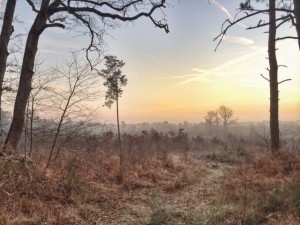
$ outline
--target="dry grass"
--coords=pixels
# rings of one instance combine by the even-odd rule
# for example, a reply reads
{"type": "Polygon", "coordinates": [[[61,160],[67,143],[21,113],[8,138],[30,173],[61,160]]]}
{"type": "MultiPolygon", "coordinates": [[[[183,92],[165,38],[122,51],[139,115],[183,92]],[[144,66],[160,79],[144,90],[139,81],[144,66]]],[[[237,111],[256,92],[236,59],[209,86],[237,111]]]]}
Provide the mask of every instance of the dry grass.
{"type": "Polygon", "coordinates": [[[290,153],[281,152],[275,155],[266,155],[247,164],[242,164],[226,176],[223,181],[220,191],[214,205],[216,206],[216,213],[212,216],[210,224],[296,224],[300,224],[300,156],[290,153]]]}
{"type": "Polygon", "coordinates": [[[124,192],[130,192],[137,189],[158,187],[168,191],[173,191],[184,187],[192,183],[195,179],[195,173],[205,172],[205,168],[193,163],[185,164],[179,160],[175,159],[162,160],[154,159],[150,159],[145,162],[132,165],[127,165],[122,184],[118,184],[119,166],[119,162],[118,157],[111,155],[110,156],[102,154],[81,152],[82,153],[64,152],[51,166],[45,173],[45,157],[40,154],[35,155],[33,162],[26,162],[21,158],[14,158],[0,161],[0,225],[13,224],[13,225],[20,224],[55,224],[59,225],[74,224],[109,224],[124,213],[124,192]]]}
{"type": "MultiPolygon", "coordinates": [[[[247,224],[300,224],[300,155],[282,152],[275,155],[267,154],[258,158],[250,157],[246,154],[234,153],[232,157],[236,159],[234,163],[218,158],[224,155],[213,158],[203,157],[199,160],[190,160],[186,163],[182,158],[170,154],[167,158],[161,159],[148,157],[147,160],[126,163],[123,182],[119,184],[119,159],[116,155],[97,152],[76,152],[64,151],[45,173],[45,155],[41,154],[34,155],[33,162],[16,157],[0,161],[0,225],[31,224],[55,224],[59,225],[78,224],[115,224],[127,214],[130,222],[131,216],[136,213],[136,218],[140,219],[139,224],[247,224]],[[232,170],[224,176],[219,189],[222,167],[226,163],[232,170]],[[218,165],[209,169],[202,163],[209,158],[208,166],[212,161],[218,165]],[[136,209],[145,207],[143,212],[136,209]],[[193,200],[192,206],[188,205],[190,200],[193,200]],[[175,207],[173,197],[177,198],[175,207]],[[202,193],[209,193],[208,197],[202,193]],[[147,194],[154,193],[152,197],[147,194]],[[187,198],[192,195],[194,199],[187,198]]],[[[127,220],[125,224],[132,224],[127,220]]]]}

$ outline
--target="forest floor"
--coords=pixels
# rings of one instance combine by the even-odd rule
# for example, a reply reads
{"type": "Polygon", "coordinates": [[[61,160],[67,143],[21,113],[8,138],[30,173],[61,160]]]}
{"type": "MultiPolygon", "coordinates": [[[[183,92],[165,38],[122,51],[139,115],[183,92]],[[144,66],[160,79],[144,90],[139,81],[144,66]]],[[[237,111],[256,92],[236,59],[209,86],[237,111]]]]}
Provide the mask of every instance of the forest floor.
{"type": "Polygon", "coordinates": [[[166,160],[147,161],[127,171],[122,184],[117,183],[116,167],[118,160],[113,157],[109,160],[102,161],[93,157],[98,163],[91,163],[83,157],[65,157],[65,161],[61,160],[44,174],[40,168],[43,164],[41,159],[40,164],[31,168],[29,163],[24,167],[19,165],[20,160],[0,160],[0,225],[33,225],[37,224],[76,225],[101,224],[106,225],[135,225],[184,224],[188,225],[221,224],[300,224],[300,155],[286,153],[275,156],[268,154],[259,155],[251,153],[214,152],[206,154],[191,154],[188,160],[184,160],[178,156],[172,155],[166,160]]]}

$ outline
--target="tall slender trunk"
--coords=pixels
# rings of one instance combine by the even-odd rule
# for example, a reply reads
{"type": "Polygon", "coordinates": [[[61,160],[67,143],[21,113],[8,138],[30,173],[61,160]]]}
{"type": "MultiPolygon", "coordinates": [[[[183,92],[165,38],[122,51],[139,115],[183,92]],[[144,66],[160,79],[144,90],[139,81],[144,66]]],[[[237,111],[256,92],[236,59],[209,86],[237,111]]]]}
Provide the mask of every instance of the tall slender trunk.
{"type": "Polygon", "coordinates": [[[294,13],[296,25],[296,29],[298,38],[298,45],[300,50],[300,1],[298,0],[293,0],[294,4],[294,13]]]}
{"type": "Polygon", "coordinates": [[[31,104],[31,109],[30,124],[30,145],[29,156],[30,158],[32,153],[33,147],[33,128],[34,112],[34,101],[35,99],[32,95],[31,104]]]}
{"type": "Polygon", "coordinates": [[[117,92],[116,103],[117,117],[117,121],[118,137],[119,149],[120,165],[120,182],[122,182],[124,177],[124,157],[122,149],[121,136],[120,132],[119,117],[119,107],[118,94],[117,92]]]}
{"type": "Polygon", "coordinates": [[[278,89],[278,67],[276,55],[276,40],[275,42],[276,36],[276,13],[275,8],[276,4],[276,0],[270,0],[269,3],[269,10],[270,8],[269,17],[270,24],[269,27],[268,49],[269,65],[269,70],[270,92],[270,123],[271,145],[271,149],[273,152],[278,150],[280,148],[279,131],[279,117],[278,113],[279,109],[278,104],[279,106],[278,89]]]}
{"type": "Polygon", "coordinates": [[[117,122],[118,136],[118,140],[120,148],[121,150],[121,136],[120,132],[119,117],[119,107],[118,96],[116,100],[117,115],[117,122]]]}
{"type": "Polygon", "coordinates": [[[29,111],[29,106],[30,102],[28,101],[26,109],[26,114],[24,128],[24,151],[25,159],[26,161],[27,153],[27,145],[28,131],[28,127],[29,111]]]}
{"type": "Polygon", "coordinates": [[[23,60],[20,77],[18,90],[15,102],[12,122],[9,130],[8,135],[5,141],[5,150],[9,147],[16,149],[18,145],[19,141],[21,137],[24,125],[24,118],[26,106],[31,90],[32,77],[34,73],[33,71],[35,59],[38,48],[38,44],[39,38],[41,34],[46,27],[47,17],[47,11],[51,0],[42,0],[41,7],[29,32],[24,53],[23,60]]]}
{"type": "Polygon", "coordinates": [[[11,0],[7,1],[4,17],[3,24],[1,32],[0,41],[0,119],[1,145],[2,143],[2,100],[3,82],[6,69],[7,65],[7,59],[9,54],[8,50],[8,46],[12,32],[13,32],[13,27],[12,25],[13,19],[16,3],[17,0],[11,0]]]}
{"type": "MultiPolygon", "coordinates": [[[[56,146],[57,142],[61,127],[62,127],[64,119],[65,119],[65,115],[67,110],[67,107],[65,107],[65,108],[62,115],[61,114],[60,120],[58,124],[54,138],[51,149],[50,150],[49,156],[47,162],[45,169],[45,171],[49,168],[51,161],[54,150],[56,146]]],[[[57,150],[56,158],[58,156],[59,152],[59,150],[57,150]]],[[[69,99],[70,101],[70,98],[69,99]]]]}

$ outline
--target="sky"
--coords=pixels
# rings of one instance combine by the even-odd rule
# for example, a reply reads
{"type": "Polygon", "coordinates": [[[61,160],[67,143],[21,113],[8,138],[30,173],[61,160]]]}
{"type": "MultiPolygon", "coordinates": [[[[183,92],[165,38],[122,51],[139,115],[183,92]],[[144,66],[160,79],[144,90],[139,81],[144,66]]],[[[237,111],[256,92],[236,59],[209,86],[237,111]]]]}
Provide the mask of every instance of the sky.
{"type": "MultiPolygon", "coordinates": [[[[259,18],[243,22],[230,29],[216,52],[217,41],[212,40],[220,33],[222,23],[227,19],[232,19],[237,12],[239,1],[229,0],[170,0],[171,4],[164,11],[167,17],[170,33],[166,34],[163,30],[155,27],[149,19],[144,18],[132,23],[126,23],[113,30],[105,37],[106,45],[106,53],[115,55],[126,62],[123,72],[128,77],[128,83],[120,100],[120,120],[131,123],[162,121],[177,122],[187,121],[192,122],[204,122],[203,118],[208,111],[217,109],[221,105],[225,105],[233,109],[235,116],[241,121],[256,121],[269,120],[269,83],[259,75],[269,76],[266,69],[268,65],[267,56],[267,39],[266,28],[255,30],[244,30],[247,26],[257,24],[259,18]]],[[[300,120],[300,52],[295,40],[278,41],[278,63],[288,67],[279,69],[279,80],[290,78],[293,80],[280,85],[280,120],[300,120]]],[[[85,47],[86,39],[71,32],[55,28],[45,32],[42,36],[39,45],[39,51],[48,64],[54,64],[62,61],[70,50],[85,47]]],[[[17,7],[17,16],[25,21],[21,28],[28,31],[33,19],[26,1],[22,2],[17,7]]],[[[102,117],[107,121],[115,122],[115,110],[113,105],[111,110],[102,108],[102,117]]],[[[286,26],[278,35],[295,34],[294,29],[286,26]]],[[[6,1],[2,2],[1,10],[2,12],[6,1]]],[[[104,99],[98,100],[103,103],[104,99]]]]}

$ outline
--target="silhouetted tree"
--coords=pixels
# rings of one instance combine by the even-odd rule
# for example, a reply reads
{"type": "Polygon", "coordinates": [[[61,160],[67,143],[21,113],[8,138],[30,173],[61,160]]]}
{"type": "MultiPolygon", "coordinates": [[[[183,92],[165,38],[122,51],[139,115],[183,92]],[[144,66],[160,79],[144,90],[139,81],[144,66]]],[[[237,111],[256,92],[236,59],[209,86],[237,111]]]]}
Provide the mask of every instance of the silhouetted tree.
{"type": "Polygon", "coordinates": [[[118,139],[120,151],[120,167],[121,171],[120,176],[121,174],[121,180],[123,180],[123,174],[124,166],[121,139],[119,120],[119,99],[124,91],[121,88],[127,84],[127,80],[126,76],[122,74],[122,68],[125,64],[122,60],[118,60],[116,56],[105,56],[105,63],[106,69],[102,69],[100,73],[100,75],[104,77],[105,80],[104,85],[108,88],[105,97],[105,105],[110,109],[115,100],[116,103],[117,119],[118,139]]]}
{"type": "Polygon", "coordinates": [[[8,46],[10,39],[12,33],[13,33],[14,29],[12,24],[15,10],[16,2],[18,0],[9,0],[11,1],[7,1],[2,26],[0,38],[0,129],[2,129],[2,122],[1,117],[2,119],[1,111],[2,113],[2,100],[3,84],[4,76],[6,71],[7,65],[7,59],[9,54],[8,50],[8,46]]]}
{"type": "Polygon", "coordinates": [[[208,111],[206,116],[204,117],[205,121],[206,124],[211,128],[213,126],[213,122],[215,115],[215,111],[208,111]]]}
{"type": "Polygon", "coordinates": [[[276,15],[275,6],[276,0],[269,0],[269,22],[268,49],[269,72],[270,94],[270,123],[271,145],[271,149],[276,150],[280,148],[279,125],[279,111],[278,109],[279,103],[278,92],[279,94],[278,85],[278,66],[276,52],[276,25],[277,27],[276,20],[276,15]]]}
{"type": "Polygon", "coordinates": [[[294,13],[295,23],[294,23],[296,28],[298,40],[298,46],[300,51],[300,1],[298,0],[293,0],[294,6],[294,13]]]}
{"type": "MultiPolygon", "coordinates": [[[[279,39],[286,39],[288,38],[293,39],[298,39],[298,46],[300,50],[300,1],[298,0],[276,0],[275,3],[277,3],[277,7],[276,4],[274,10],[278,12],[284,12],[288,13],[284,17],[283,19],[278,19],[282,21],[281,23],[291,22],[292,24],[295,28],[297,33],[297,37],[296,37],[287,36],[279,39]]],[[[254,8],[251,3],[255,0],[246,0],[244,2],[240,3],[240,7],[241,9],[245,9],[254,10],[254,8]]],[[[262,2],[267,2],[267,0],[256,0],[254,1],[259,3],[262,2]]],[[[262,26],[268,25],[266,23],[262,23],[261,24],[262,20],[259,25],[262,26]]]]}
{"type": "Polygon", "coordinates": [[[152,21],[154,25],[165,30],[167,32],[169,31],[163,14],[162,18],[158,20],[154,18],[155,12],[165,7],[165,0],[137,0],[129,1],[125,0],[115,1],[107,1],[85,0],[80,1],[70,0],[43,0],[39,1],[27,0],[36,16],[28,34],[24,52],[19,84],[18,90],[15,103],[12,123],[5,142],[5,148],[9,146],[15,149],[19,142],[24,125],[24,116],[27,103],[30,93],[35,59],[38,48],[39,37],[46,29],[54,27],[64,28],[70,25],[72,28],[79,27],[87,30],[82,32],[91,39],[86,49],[86,56],[92,68],[95,66],[94,62],[90,57],[90,53],[96,53],[99,57],[103,50],[103,37],[109,28],[115,28],[118,21],[134,21],[142,17],[147,17],[152,21]]]}
{"type": "MultiPolygon", "coordinates": [[[[269,28],[268,33],[268,54],[269,68],[267,69],[269,74],[269,78],[267,78],[262,75],[261,76],[269,82],[270,86],[270,124],[271,146],[272,151],[276,151],[280,148],[279,129],[279,121],[278,108],[279,102],[278,91],[278,85],[291,79],[286,79],[282,81],[278,81],[278,66],[276,55],[276,41],[287,39],[298,39],[299,42],[299,36],[295,37],[290,36],[280,37],[276,37],[276,31],[284,24],[288,22],[292,23],[292,25],[296,27],[297,32],[299,35],[299,24],[300,20],[295,19],[299,17],[299,11],[296,11],[297,6],[299,10],[299,1],[295,0],[294,3],[297,2],[294,6],[294,10],[292,10],[292,2],[283,0],[269,0],[266,9],[255,9],[252,4],[252,0],[246,0],[240,4],[240,11],[237,15],[233,21],[231,21],[228,19],[223,23],[222,28],[221,34],[216,37],[215,40],[219,39],[219,43],[216,45],[218,46],[221,42],[229,28],[242,21],[255,16],[260,15],[268,14],[269,16],[268,21],[263,21],[261,18],[255,26],[250,26],[246,29],[254,29],[263,27],[267,26],[269,28]],[[246,14],[243,16],[239,16],[240,12],[244,12],[246,14]],[[278,16],[277,12],[282,12],[278,16]],[[298,21],[296,25],[295,20],[298,21]]],[[[256,0],[256,2],[267,2],[264,0],[256,0]]]]}
{"type": "Polygon", "coordinates": [[[219,116],[218,111],[208,111],[206,116],[204,117],[205,121],[205,122],[210,128],[214,125],[216,125],[218,128],[220,119],[219,116]]]}
{"type": "Polygon", "coordinates": [[[228,107],[227,107],[223,105],[219,107],[218,110],[217,110],[223,124],[225,133],[227,132],[227,128],[228,126],[233,124],[236,123],[237,119],[233,119],[233,110],[228,107]]]}

